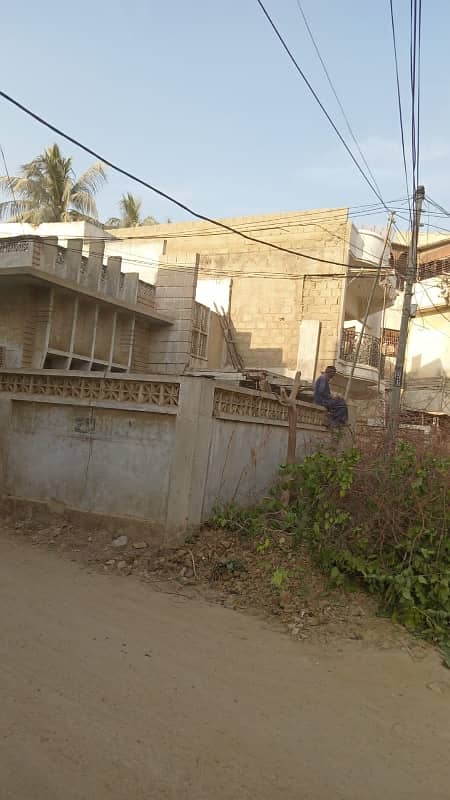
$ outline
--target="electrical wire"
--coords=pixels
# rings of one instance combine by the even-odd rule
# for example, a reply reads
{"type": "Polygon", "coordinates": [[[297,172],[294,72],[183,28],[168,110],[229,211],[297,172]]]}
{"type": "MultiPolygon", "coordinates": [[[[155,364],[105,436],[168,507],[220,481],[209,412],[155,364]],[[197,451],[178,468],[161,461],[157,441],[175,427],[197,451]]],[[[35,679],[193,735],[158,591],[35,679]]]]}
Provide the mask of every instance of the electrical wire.
{"type": "Polygon", "coordinates": [[[418,0],[418,33],[417,56],[417,155],[416,153],[417,161],[417,166],[416,183],[419,184],[420,176],[420,143],[421,121],[421,41],[422,37],[421,33],[422,21],[422,0],[418,0]]]}
{"type": "Polygon", "coordinates": [[[416,31],[414,25],[414,11],[417,7],[417,0],[410,0],[410,43],[409,47],[410,73],[411,110],[411,147],[413,196],[415,200],[416,192],[416,181],[415,177],[416,163],[415,120],[415,65],[416,43],[416,31]]]}
{"type": "MultiPolygon", "coordinates": [[[[267,215],[267,221],[263,219],[253,223],[244,223],[245,227],[239,227],[239,231],[276,230],[283,230],[290,227],[299,226],[303,227],[314,226],[319,226],[321,222],[333,222],[348,218],[352,219],[379,214],[382,208],[379,206],[372,209],[352,212],[347,210],[334,212],[315,217],[313,212],[308,211],[295,213],[289,212],[278,217],[274,215],[267,215]],[[280,224],[270,224],[275,223],[279,220],[280,224]],[[312,221],[303,221],[307,219],[312,221]]],[[[194,230],[187,232],[177,232],[171,233],[170,229],[180,226],[193,225],[200,225],[202,224],[193,222],[189,221],[168,224],[164,223],[149,226],[145,226],[145,232],[140,235],[136,233],[128,236],[120,235],[116,238],[125,239],[185,237],[216,236],[230,235],[230,231],[224,231],[210,228],[194,230]],[[152,236],[151,231],[160,227],[169,228],[163,234],[152,236]]],[[[395,206],[394,202],[398,203],[403,201],[391,201],[390,205],[392,211],[407,211],[402,205],[395,206]]],[[[115,235],[114,231],[129,230],[125,227],[111,228],[106,225],[106,229],[115,235]]]]}
{"type": "Polygon", "coordinates": [[[55,133],[102,162],[113,170],[152,191],[197,218],[229,232],[234,233],[249,241],[269,247],[273,249],[310,260],[319,263],[330,264],[336,266],[349,266],[343,263],[309,255],[271,242],[254,237],[240,231],[232,226],[214,219],[196,211],[167,193],[119,166],[99,153],[85,145],[74,137],[66,133],[36,113],[2,90],[0,90],[0,96],[38,122],[55,133]]]}
{"type": "Polygon", "coordinates": [[[434,302],[427,288],[424,284],[424,282],[420,282],[420,288],[424,291],[428,298],[434,310],[448,323],[450,323],[450,318],[445,315],[434,302]]]}
{"type": "Polygon", "coordinates": [[[393,0],[389,0],[390,4],[390,12],[394,57],[396,77],[397,97],[402,150],[405,179],[408,201],[410,224],[412,228],[412,212],[411,205],[409,201],[409,182],[407,165],[404,130],[401,96],[398,60],[395,25],[393,4],[393,0]]]}
{"type": "MultiPolygon", "coordinates": [[[[290,59],[316,101],[341,142],[364,179],[381,202],[387,212],[391,212],[384,201],[380,191],[377,188],[369,179],[357,160],[347,143],[320,99],[317,93],[301,68],[293,54],[269,13],[261,0],[256,0],[263,13],[290,59]]],[[[394,221],[394,227],[397,231],[399,235],[402,235],[396,223],[394,221]]],[[[407,184],[407,195],[409,195],[409,190],[407,184]]],[[[323,62],[324,69],[326,68],[323,62]]]]}
{"type": "MultiPolygon", "coordinates": [[[[15,206],[18,206],[13,184],[8,168],[4,151],[2,146],[0,143],[0,149],[6,175],[9,185],[9,189],[13,198],[15,206]]],[[[21,219],[18,221],[23,225],[23,215],[21,215],[21,219]]]]}
{"type": "Polygon", "coordinates": [[[450,217],[450,212],[448,212],[445,208],[434,201],[428,194],[426,198],[429,203],[436,208],[446,217],[450,217]]]}
{"type": "MultiPolygon", "coordinates": [[[[137,264],[143,266],[156,266],[159,262],[146,258],[141,258],[132,252],[126,251],[120,248],[114,251],[114,245],[123,241],[133,240],[133,236],[123,239],[112,237],[98,237],[83,237],[83,242],[103,242],[108,245],[109,255],[113,256],[115,255],[120,257],[127,262],[137,264]]],[[[222,251],[214,250],[211,252],[206,251],[202,253],[203,257],[225,255],[232,257],[235,255],[248,253],[248,251],[222,251]]],[[[327,233],[337,239],[343,242],[346,246],[350,244],[350,238],[340,236],[337,232],[328,230],[325,226],[314,224],[315,227],[319,227],[327,233]]],[[[60,240],[64,242],[81,238],[78,236],[72,236],[60,235],[60,240]]],[[[371,252],[367,251],[367,255],[372,257],[376,263],[380,255],[371,252]]],[[[371,266],[361,267],[364,271],[372,268],[371,266]]],[[[139,237],[147,240],[153,237],[139,237]]],[[[159,239],[166,239],[162,235],[159,239]]],[[[284,230],[277,227],[276,230],[284,230]]],[[[245,270],[242,274],[248,274],[245,270]]]]}
{"type": "MultiPolygon", "coordinates": [[[[296,0],[296,3],[314,48],[322,67],[326,77],[343,117],[350,135],[369,174],[380,196],[381,196],[381,190],[363,152],[358,140],[354,132],[341,100],[338,94],[316,40],[311,28],[300,0],[296,0]]],[[[407,191],[408,194],[408,186],[407,191]]]]}
{"type": "Polygon", "coordinates": [[[450,335],[445,333],[445,332],[431,326],[425,324],[422,314],[419,318],[421,323],[421,327],[419,328],[414,328],[414,330],[418,330],[431,331],[434,333],[437,333],[447,339],[450,339],[450,335]]]}
{"type": "MultiPolygon", "coordinates": [[[[305,278],[315,279],[315,280],[324,278],[347,279],[351,281],[357,278],[371,278],[375,273],[375,267],[351,267],[352,273],[347,274],[342,272],[324,273],[307,273],[295,274],[283,272],[265,272],[258,270],[251,271],[240,269],[231,269],[227,267],[226,271],[222,268],[213,268],[206,265],[202,265],[202,275],[209,275],[221,278],[234,277],[273,279],[302,280],[305,278]],[[355,270],[359,270],[365,274],[355,275],[355,270]]],[[[173,267],[182,272],[193,272],[197,267],[193,264],[189,264],[177,261],[154,261],[147,259],[128,259],[127,257],[126,262],[138,266],[155,268],[168,266],[173,267]]],[[[74,252],[81,256],[81,250],[69,247],[65,248],[59,244],[43,240],[45,245],[70,252],[74,252]]],[[[351,265],[343,265],[348,267],[351,265]]],[[[29,241],[32,241],[31,236],[29,241]]]]}
{"type": "Polygon", "coordinates": [[[345,139],[330,115],[304,72],[286,42],[269,13],[262,2],[262,0],[256,0],[259,6],[281,44],[297,71],[316,101],[331,126],[348,153],[351,159],[366,182],[388,212],[390,211],[385,204],[383,198],[362,168],[345,139]]]}
{"type": "Polygon", "coordinates": [[[413,193],[415,197],[419,179],[420,141],[420,83],[421,61],[421,35],[422,13],[422,4],[421,0],[410,0],[410,72],[411,94],[411,138],[412,160],[413,188],[413,193]]]}
{"type": "MultiPolygon", "coordinates": [[[[147,240],[161,240],[166,241],[172,238],[195,238],[205,235],[211,236],[216,235],[222,235],[222,231],[209,233],[201,232],[195,233],[195,231],[190,233],[175,233],[170,235],[162,234],[154,236],[151,233],[140,236],[131,236],[123,237],[112,234],[107,236],[83,236],[83,241],[87,242],[92,241],[103,241],[112,245],[117,242],[147,240]]],[[[271,230],[282,231],[291,234],[288,228],[293,227],[307,227],[311,226],[319,228],[332,237],[338,239],[346,244],[349,244],[350,239],[339,235],[336,231],[330,229],[316,222],[311,223],[295,222],[290,222],[280,226],[270,226],[266,225],[258,229],[267,231],[271,230]]],[[[61,234],[60,239],[65,240],[78,239],[80,236],[69,236],[61,234]]],[[[373,257],[377,261],[378,255],[368,251],[368,255],[373,257]]],[[[222,251],[213,250],[215,254],[222,252],[228,253],[228,250],[222,251]]],[[[232,250],[233,254],[237,253],[248,252],[232,250]]],[[[247,228],[246,230],[254,231],[256,228],[247,228]]],[[[206,251],[204,255],[210,255],[206,251]]],[[[336,221],[333,217],[331,221],[336,221]]],[[[129,255],[135,255],[133,252],[129,255]]]]}

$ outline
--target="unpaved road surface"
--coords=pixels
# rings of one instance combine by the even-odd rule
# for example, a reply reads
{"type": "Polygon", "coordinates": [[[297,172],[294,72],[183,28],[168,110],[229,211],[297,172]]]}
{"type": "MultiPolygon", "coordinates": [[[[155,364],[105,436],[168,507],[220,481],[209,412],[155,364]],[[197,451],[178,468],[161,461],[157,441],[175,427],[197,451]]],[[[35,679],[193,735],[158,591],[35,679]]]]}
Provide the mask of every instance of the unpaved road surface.
{"type": "Polygon", "coordinates": [[[293,641],[254,618],[204,602],[159,593],[131,578],[94,574],[37,547],[0,537],[0,588],[1,610],[0,653],[0,800],[273,800],[278,797],[293,800],[420,800],[448,800],[450,789],[450,677],[432,654],[417,664],[405,652],[377,650],[355,640],[337,649],[293,641]]]}

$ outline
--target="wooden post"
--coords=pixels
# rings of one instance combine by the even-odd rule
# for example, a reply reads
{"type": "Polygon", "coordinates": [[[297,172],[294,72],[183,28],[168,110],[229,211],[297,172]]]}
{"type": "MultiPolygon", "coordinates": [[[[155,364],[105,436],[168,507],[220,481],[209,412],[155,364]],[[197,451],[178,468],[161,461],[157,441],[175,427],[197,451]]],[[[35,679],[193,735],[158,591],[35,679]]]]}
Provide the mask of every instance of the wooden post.
{"type": "Polygon", "coordinates": [[[279,401],[282,405],[286,405],[288,409],[288,443],[286,463],[291,464],[295,463],[296,447],[297,419],[297,407],[296,403],[298,390],[300,385],[301,371],[297,371],[294,378],[293,384],[289,393],[282,387],[280,393],[279,401]]]}
{"type": "MultiPolygon", "coordinates": [[[[301,371],[297,371],[292,386],[289,395],[284,388],[281,388],[279,402],[283,405],[287,406],[288,414],[288,441],[286,461],[286,465],[294,465],[296,458],[297,426],[297,395],[300,384],[301,375],[301,371]]],[[[282,501],[285,505],[289,505],[290,495],[289,490],[285,490],[282,495],[282,501]]]]}

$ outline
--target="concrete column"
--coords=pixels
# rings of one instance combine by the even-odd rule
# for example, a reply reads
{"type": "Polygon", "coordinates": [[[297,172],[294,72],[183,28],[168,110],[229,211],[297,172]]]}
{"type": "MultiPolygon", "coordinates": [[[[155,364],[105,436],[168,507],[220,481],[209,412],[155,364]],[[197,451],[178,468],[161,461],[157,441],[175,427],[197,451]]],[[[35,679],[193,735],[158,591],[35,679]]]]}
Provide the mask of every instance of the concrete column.
{"type": "Polygon", "coordinates": [[[319,320],[303,320],[300,322],[298,351],[297,358],[297,370],[301,370],[301,376],[302,380],[314,381],[316,372],[319,347],[321,324],[319,320]]]}
{"type": "Polygon", "coordinates": [[[139,273],[124,273],[122,286],[119,292],[119,297],[126,302],[133,304],[137,303],[137,298],[139,277],[139,273]]]}
{"type": "Polygon", "coordinates": [[[115,311],[113,317],[113,321],[111,337],[111,341],[109,355],[109,364],[108,368],[111,369],[111,367],[114,355],[115,342],[117,323],[117,311],[115,311]]]}
{"type": "Polygon", "coordinates": [[[99,310],[99,305],[97,304],[96,303],[95,310],[94,327],[92,340],[91,353],[91,363],[94,359],[95,355],[95,350],[97,331],[98,326],[99,310]]]}
{"type": "Polygon", "coordinates": [[[136,321],[136,317],[134,314],[133,316],[131,324],[130,339],[128,353],[128,360],[127,364],[129,373],[131,371],[132,359],[134,342],[135,336],[136,321]]]}
{"type": "Polygon", "coordinates": [[[35,306],[33,312],[33,341],[31,361],[30,366],[35,369],[43,369],[50,339],[55,289],[39,288],[35,290],[34,296],[35,306]]]}
{"type": "Polygon", "coordinates": [[[42,271],[54,274],[56,271],[56,260],[58,252],[58,237],[47,237],[41,241],[40,258],[39,265],[32,264],[42,271]]]}
{"type": "Polygon", "coordinates": [[[7,395],[1,395],[0,398],[0,496],[4,494],[6,487],[7,465],[7,451],[8,453],[7,440],[11,423],[11,401],[7,395]]]}
{"type": "Polygon", "coordinates": [[[104,241],[101,240],[97,241],[91,241],[89,244],[89,253],[86,277],[86,286],[90,289],[96,291],[99,287],[102,270],[105,245],[104,241]]]}
{"type": "Polygon", "coordinates": [[[195,295],[199,264],[199,254],[188,253],[183,256],[176,256],[174,262],[161,258],[156,281],[156,309],[174,317],[173,325],[161,328],[152,332],[149,349],[149,360],[150,368],[156,372],[179,375],[187,368],[191,360],[191,346],[195,295]]]}
{"type": "MultiPolygon", "coordinates": [[[[78,316],[79,298],[80,297],[76,296],[74,302],[74,308],[72,321],[72,325],[69,350],[71,354],[73,353],[75,340],[77,322],[78,316]]],[[[80,261],[81,259],[81,250],[80,252],[80,261]]]]}
{"type": "Polygon", "coordinates": [[[170,472],[166,524],[168,538],[179,538],[191,527],[199,525],[201,521],[203,500],[206,482],[213,421],[214,381],[204,378],[180,378],[180,399],[176,425],[175,443],[170,472]]]}
{"type": "Polygon", "coordinates": [[[104,289],[106,293],[117,298],[119,295],[119,290],[121,270],[121,265],[122,261],[121,257],[115,256],[109,256],[107,262],[106,279],[104,289]]]}
{"type": "Polygon", "coordinates": [[[83,241],[82,239],[72,239],[67,241],[65,257],[65,276],[67,280],[74,282],[78,282],[81,263],[81,260],[83,241]]]}

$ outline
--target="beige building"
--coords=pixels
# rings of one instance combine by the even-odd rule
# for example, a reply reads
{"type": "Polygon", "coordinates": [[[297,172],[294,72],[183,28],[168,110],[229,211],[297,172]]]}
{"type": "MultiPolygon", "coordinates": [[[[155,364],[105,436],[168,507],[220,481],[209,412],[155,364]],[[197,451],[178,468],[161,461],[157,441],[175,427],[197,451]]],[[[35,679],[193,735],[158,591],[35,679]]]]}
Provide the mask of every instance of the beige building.
{"type": "MultiPolygon", "coordinates": [[[[124,269],[138,268],[141,277],[152,276],[158,259],[164,254],[169,261],[187,250],[200,254],[196,298],[211,309],[219,308],[229,314],[233,329],[233,340],[246,368],[264,369],[292,377],[298,368],[310,383],[327,363],[335,363],[344,385],[355,352],[354,337],[345,332],[363,318],[373,271],[379,262],[383,245],[383,235],[370,231],[358,230],[349,219],[347,209],[339,208],[225,219],[221,221],[243,233],[299,254],[270,248],[204,222],[191,222],[113,230],[119,241],[110,245],[123,259],[124,269]]],[[[355,373],[354,394],[370,394],[378,386],[381,358],[381,320],[383,305],[395,300],[387,252],[381,279],[375,293],[369,325],[355,373]]]]}
{"type": "Polygon", "coordinates": [[[98,236],[91,238],[70,238],[68,230],[63,244],[58,236],[20,235],[0,238],[0,368],[92,372],[181,374],[198,363],[197,356],[205,353],[209,327],[209,310],[195,301],[198,261],[197,255],[186,254],[170,261],[161,256],[154,284],[141,280],[137,272],[122,272],[120,256],[105,256],[105,242],[98,236]]]}
{"type": "MultiPolygon", "coordinates": [[[[274,244],[273,248],[203,222],[190,222],[105,231],[88,223],[53,224],[33,228],[16,224],[0,225],[0,277],[4,289],[0,303],[0,356],[6,366],[92,371],[183,373],[264,370],[291,378],[299,368],[305,381],[311,385],[320,370],[329,363],[337,364],[338,388],[342,390],[349,375],[373,277],[383,251],[383,234],[355,228],[345,208],[227,219],[222,222],[251,237],[274,244]]],[[[384,359],[381,346],[383,315],[395,301],[394,280],[387,251],[375,293],[352,384],[352,397],[372,399],[377,396],[383,376],[384,359]]]]}
{"type": "MultiPolygon", "coordinates": [[[[35,228],[17,223],[0,225],[0,364],[4,367],[99,372],[181,374],[204,372],[219,375],[265,370],[290,379],[298,368],[309,385],[325,365],[333,362],[338,370],[337,389],[342,391],[349,376],[373,278],[383,247],[383,233],[354,227],[345,208],[225,219],[224,223],[246,235],[272,243],[275,249],[204,222],[187,222],[108,231],[89,223],[46,224],[35,228]]],[[[405,408],[449,413],[449,288],[450,240],[435,236],[420,238],[419,273],[415,291],[416,317],[412,320],[406,366],[405,408]]],[[[351,398],[358,400],[362,415],[379,418],[392,374],[400,324],[406,254],[405,241],[397,241],[387,250],[356,363],[351,398]]]]}
{"type": "MultiPolygon", "coordinates": [[[[415,315],[411,320],[406,358],[404,404],[406,408],[431,412],[450,414],[450,237],[433,235],[420,235],[418,253],[418,273],[413,296],[415,315]]],[[[386,355],[386,378],[391,377],[400,325],[407,254],[407,248],[404,242],[396,241],[393,247],[393,258],[396,270],[399,293],[394,305],[386,310],[384,317],[384,340],[383,349],[386,355]]]]}

